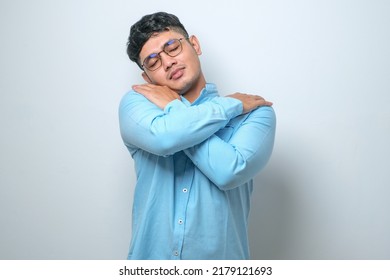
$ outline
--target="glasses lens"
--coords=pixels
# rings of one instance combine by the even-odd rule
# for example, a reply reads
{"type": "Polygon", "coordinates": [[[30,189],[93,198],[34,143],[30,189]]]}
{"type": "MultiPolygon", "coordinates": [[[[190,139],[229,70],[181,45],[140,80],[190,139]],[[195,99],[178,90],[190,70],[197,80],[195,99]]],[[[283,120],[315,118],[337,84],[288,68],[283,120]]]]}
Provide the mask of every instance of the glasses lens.
{"type": "Polygon", "coordinates": [[[164,52],[170,56],[173,57],[178,55],[182,50],[182,48],[181,43],[179,39],[173,39],[169,41],[168,41],[165,46],[164,48],[164,52]]]}
{"type": "Polygon", "coordinates": [[[161,61],[158,54],[152,54],[146,58],[144,62],[144,66],[148,69],[153,71],[159,67],[161,63],[161,61]]]}
{"type": "MultiPolygon", "coordinates": [[[[181,39],[172,39],[166,43],[163,49],[164,52],[168,55],[172,57],[174,57],[180,54],[182,50],[181,39]]],[[[148,70],[153,71],[157,69],[161,66],[161,58],[159,53],[155,53],[150,55],[144,60],[143,66],[147,68],[148,70]]]]}

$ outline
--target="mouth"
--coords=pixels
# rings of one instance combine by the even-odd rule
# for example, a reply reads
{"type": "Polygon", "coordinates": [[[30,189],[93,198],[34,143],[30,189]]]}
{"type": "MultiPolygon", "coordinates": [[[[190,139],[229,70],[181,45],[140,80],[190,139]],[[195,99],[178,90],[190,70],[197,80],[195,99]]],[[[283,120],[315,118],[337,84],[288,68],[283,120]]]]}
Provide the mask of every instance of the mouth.
{"type": "Polygon", "coordinates": [[[184,73],[184,69],[182,66],[181,68],[177,68],[171,71],[168,77],[169,77],[169,80],[176,80],[182,77],[184,73]]]}

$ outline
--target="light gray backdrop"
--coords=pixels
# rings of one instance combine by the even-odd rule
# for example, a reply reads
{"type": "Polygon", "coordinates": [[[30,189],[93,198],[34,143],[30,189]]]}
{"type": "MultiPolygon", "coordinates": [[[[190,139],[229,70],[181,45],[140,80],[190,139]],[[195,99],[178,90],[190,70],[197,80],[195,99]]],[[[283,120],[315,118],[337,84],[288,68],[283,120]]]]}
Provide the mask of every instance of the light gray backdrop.
{"type": "Polygon", "coordinates": [[[390,2],[375,0],[266,1],[232,0],[210,1],[100,1],[0,0],[0,259],[122,259],[126,258],[131,232],[131,206],[135,177],[132,160],[121,141],[118,127],[117,108],[121,97],[133,84],[142,82],[139,70],[126,58],[125,47],[129,26],[145,14],[163,10],[178,14],[190,33],[197,35],[203,47],[202,61],[207,80],[216,83],[223,95],[238,91],[259,94],[273,101],[278,118],[278,125],[274,153],[267,167],[257,176],[250,222],[251,251],[253,259],[390,259],[390,147],[390,16],[390,2]]]}

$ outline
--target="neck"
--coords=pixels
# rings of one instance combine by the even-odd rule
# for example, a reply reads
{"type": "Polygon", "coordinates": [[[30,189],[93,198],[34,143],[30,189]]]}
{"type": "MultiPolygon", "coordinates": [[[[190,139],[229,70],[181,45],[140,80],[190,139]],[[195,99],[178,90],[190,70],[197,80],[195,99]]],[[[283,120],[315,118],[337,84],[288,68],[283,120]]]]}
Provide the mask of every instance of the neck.
{"type": "Polygon", "coordinates": [[[197,82],[193,84],[190,88],[184,91],[183,96],[191,103],[192,103],[199,97],[200,93],[202,90],[206,85],[206,81],[203,75],[204,74],[201,74],[197,82]]]}

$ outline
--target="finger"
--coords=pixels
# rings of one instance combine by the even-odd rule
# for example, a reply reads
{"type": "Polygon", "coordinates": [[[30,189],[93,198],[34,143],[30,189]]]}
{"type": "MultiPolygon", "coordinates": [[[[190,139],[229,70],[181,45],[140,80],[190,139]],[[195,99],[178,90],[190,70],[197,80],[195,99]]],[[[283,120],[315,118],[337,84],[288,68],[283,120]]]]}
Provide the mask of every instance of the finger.
{"type": "Polygon", "coordinates": [[[266,100],[261,96],[257,95],[253,95],[253,97],[257,100],[266,100]]]}
{"type": "Polygon", "coordinates": [[[268,101],[263,98],[260,98],[256,99],[256,100],[260,107],[263,106],[272,106],[273,104],[272,102],[268,101]]]}
{"type": "Polygon", "coordinates": [[[143,88],[143,85],[133,85],[132,88],[134,90],[138,90],[143,88]]]}
{"type": "Polygon", "coordinates": [[[147,94],[151,92],[153,90],[146,84],[142,84],[144,85],[134,85],[133,84],[132,89],[135,91],[141,94],[147,94]]]}
{"type": "Polygon", "coordinates": [[[132,88],[135,89],[146,89],[150,88],[148,84],[141,84],[139,85],[133,85],[132,88]]]}
{"type": "Polygon", "coordinates": [[[274,104],[272,102],[268,101],[264,101],[262,106],[271,106],[274,104]]]}

